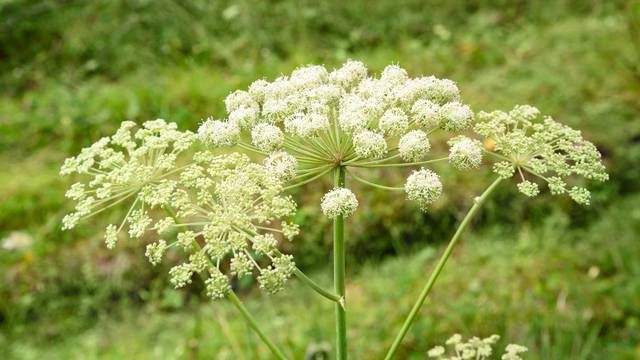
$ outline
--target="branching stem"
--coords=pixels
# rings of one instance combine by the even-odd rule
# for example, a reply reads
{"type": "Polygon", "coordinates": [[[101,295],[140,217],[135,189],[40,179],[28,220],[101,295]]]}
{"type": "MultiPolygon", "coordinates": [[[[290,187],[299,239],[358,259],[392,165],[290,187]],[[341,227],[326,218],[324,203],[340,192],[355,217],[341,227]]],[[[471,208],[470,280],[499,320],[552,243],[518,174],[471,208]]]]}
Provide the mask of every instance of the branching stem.
{"type": "Polygon", "coordinates": [[[404,322],[400,330],[385,357],[385,360],[389,360],[393,358],[406,334],[417,316],[420,309],[424,303],[431,290],[452,252],[458,240],[477,212],[501,181],[501,178],[497,178],[482,194],[480,197],[475,199],[474,204],[468,212],[458,227],[444,252],[440,258],[418,298],[404,322]]]}

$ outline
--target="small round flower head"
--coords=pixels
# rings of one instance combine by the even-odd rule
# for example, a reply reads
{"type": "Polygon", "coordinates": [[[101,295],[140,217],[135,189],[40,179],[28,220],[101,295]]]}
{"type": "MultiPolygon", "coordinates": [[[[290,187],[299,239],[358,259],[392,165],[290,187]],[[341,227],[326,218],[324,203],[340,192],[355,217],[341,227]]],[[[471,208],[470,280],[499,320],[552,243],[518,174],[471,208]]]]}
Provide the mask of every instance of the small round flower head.
{"type": "Polygon", "coordinates": [[[300,230],[300,226],[294,223],[283,222],[282,225],[282,229],[283,235],[286,239],[291,240],[299,234],[300,230]]]}
{"type": "Polygon", "coordinates": [[[254,108],[258,106],[256,102],[249,92],[240,90],[234,92],[227,96],[224,101],[227,111],[230,112],[243,108],[254,108]]]}
{"type": "Polygon", "coordinates": [[[449,155],[449,163],[455,168],[459,170],[467,170],[478,167],[482,160],[482,145],[478,140],[474,140],[464,136],[460,136],[447,141],[450,146],[449,155]]]}
{"type": "Polygon", "coordinates": [[[382,135],[368,130],[363,130],[356,134],[353,139],[353,145],[356,153],[359,157],[377,159],[382,157],[387,151],[387,143],[382,135]]]}
{"type": "Polygon", "coordinates": [[[270,155],[269,157],[265,159],[265,166],[269,172],[279,179],[285,182],[289,181],[295,176],[298,166],[297,161],[295,157],[283,151],[279,151],[270,155]]]}
{"type": "Polygon", "coordinates": [[[433,358],[440,358],[441,356],[445,354],[445,348],[442,346],[435,346],[427,352],[428,357],[433,358]]]}
{"type": "Polygon", "coordinates": [[[258,109],[253,107],[241,107],[229,113],[229,122],[235,124],[238,128],[243,129],[249,128],[255,124],[258,114],[258,109]]]}
{"type": "Polygon", "coordinates": [[[587,189],[575,186],[568,191],[569,196],[572,199],[577,203],[583,205],[589,205],[591,196],[589,191],[587,189]]]}
{"type": "Polygon", "coordinates": [[[312,112],[307,114],[299,113],[284,120],[285,131],[293,135],[306,139],[312,138],[318,136],[322,131],[327,130],[330,126],[328,115],[321,113],[312,112]]]}
{"type": "Polygon", "coordinates": [[[335,70],[329,74],[329,79],[334,83],[342,87],[347,89],[349,88],[366,77],[368,71],[366,66],[362,62],[358,61],[349,60],[339,69],[335,70]]]}
{"type": "Polygon", "coordinates": [[[379,121],[378,127],[382,133],[386,136],[398,136],[406,132],[409,126],[409,120],[407,116],[402,109],[396,108],[392,108],[384,112],[379,121]]]}
{"type": "Polygon", "coordinates": [[[158,241],[147,245],[145,255],[148,259],[151,264],[155,266],[160,263],[165,252],[167,248],[167,244],[163,239],[158,241]]]}
{"type": "Polygon", "coordinates": [[[254,267],[252,260],[244,253],[240,253],[233,257],[230,263],[230,270],[232,274],[239,276],[251,275],[254,267]]]}
{"type": "Polygon", "coordinates": [[[469,106],[456,102],[450,102],[452,103],[447,103],[440,107],[439,111],[440,119],[440,127],[445,130],[451,132],[459,132],[469,128],[473,121],[474,115],[469,106]]]}
{"type": "Polygon", "coordinates": [[[321,201],[321,209],[327,218],[334,219],[339,216],[347,217],[353,214],[356,210],[358,206],[358,201],[355,195],[352,191],[346,188],[335,188],[324,195],[321,201]]]}
{"type": "Polygon", "coordinates": [[[260,254],[266,255],[272,253],[276,248],[277,242],[273,234],[269,233],[267,234],[257,235],[252,239],[253,245],[253,249],[260,254]]]}
{"type": "Polygon", "coordinates": [[[432,77],[429,82],[427,86],[426,92],[429,99],[439,104],[444,104],[459,101],[460,95],[459,89],[456,84],[452,80],[446,79],[437,79],[432,77]]]}
{"type": "Polygon", "coordinates": [[[252,144],[256,146],[259,149],[266,152],[272,152],[281,148],[284,142],[284,136],[281,130],[276,126],[270,124],[262,123],[254,127],[251,133],[252,140],[252,144]]]}
{"type": "Polygon", "coordinates": [[[231,146],[237,143],[240,135],[240,128],[237,123],[218,120],[214,120],[209,118],[201,124],[198,130],[198,135],[201,142],[216,147],[220,147],[231,146]]]}
{"type": "Polygon", "coordinates": [[[380,78],[381,81],[386,82],[390,84],[395,85],[401,84],[408,80],[408,75],[406,70],[397,65],[387,65],[383,71],[380,78]]]}
{"type": "Polygon", "coordinates": [[[437,104],[429,100],[422,99],[415,102],[411,108],[411,112],[417,124],[423,128],[429,129],[434,128],[440,125],[440,105],[437,104]]]}
{"type": "Polygon", "coordinates": [[[431,148],[430,142],[426,133],[420,130],[412,130],[401,137],[399,141],[398,148],[401,158],[406,161],[412,162],[416,162],[424,158],[431,148]]]}
{"type": "Polygon", "coordinates": [[[171,284],[173,284],[176,289],[181,288],[191,283],[192,281],[193,269],[190,263],[185,263],[172,267],[169,272],[170,280],[171,284]]]}
{"type": "Polygon", "coordinates": [[[528,180],[524,180],[517,185],[518,190],[523,194],[529,197],[534,197],[538,195],[539,193],[539,189],[538,184],[535,183],[528,180]]]}
{"type": "Polygon", "coordinates": [[[502,177],[507,178],[517,173],[521,180],[518,189],[527,196],[534,196],[540,193],[536,184],[526,179],[525,173],[546,182],[552,194],[568,193],[573,200],[583,205],[589,205],[589,193],[587,189],[567,191],[567,180],[573,176],[580,176],[590,180],[606,181],[608,177],[599,152],[595,146],[583,138],[580,132],[557,122],[549,117],[541,117],[539,110],[531,106],[519,105],[509,112],[495,111],[490,113],[482,112],[478,114],[479,123],[473,128],[477,133],[491,140],[496,145],[489,149],[497,154],[502,160],[494,165],[494,171],[502,177]]]}
{"type": "Polygon", "coordinates": [[[259,103],[263,102],[269,87],[269,83],[265,80],[261,79],[253,82],[248,88],[248,92],[251,96],[255,102],[259,103]]]}
{"type": "Polygon", "coordinates": [[[295,269],[295,265],[290,255],[281,255],[274,258],[272,265],[262,270],[258,280],[260,287],[271,293],[275,293],[279,291],[283,288],[284,284],[292,275],[295,269]]]}
{"type": "Polygon", "coordinates": [[[420,170],[413,171],[413,173],[408,177],[404,187],[406,193],[409,200],[417,202],[421,209],[425,210],[439,198],[442,193],[442,184],[438,175],[434,172],[428,169],[421,168],[420,170]]]}
{"type": "Polygon", "coordinates": [[[228,278],[217,269],[215,269],[210,272],[209,278],[205,281],[206,295],[215,300],[225,297],[231,290],[231,287],[228,278]]]}

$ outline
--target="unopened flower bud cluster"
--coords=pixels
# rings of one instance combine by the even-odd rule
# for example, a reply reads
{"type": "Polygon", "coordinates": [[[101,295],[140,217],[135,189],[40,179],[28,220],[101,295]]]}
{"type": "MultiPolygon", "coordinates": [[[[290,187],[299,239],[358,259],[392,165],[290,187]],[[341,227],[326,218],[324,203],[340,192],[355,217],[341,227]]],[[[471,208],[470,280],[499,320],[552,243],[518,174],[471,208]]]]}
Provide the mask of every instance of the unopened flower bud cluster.
{"type": "MultiPolygon", "coordinates": [[[[224,297],[230,289],[230,276],[245,276],[256,274],[260,286],[271,293],[280,290],[295,268],[292,257],[278,252],[276,233],[290,240],[299,233],[298,225],[285,221],[296,212],[296,204],[289,196],[283,195],[283,180],[291,176],[294,158],[285,153],[274,153],[264,165],[253,163],[247,155],[237,153],[217,154],[208,150],[195,152],[188,163],[176,165],[176,156],[187,150],[199,138],[194,133],[176,131],[176,125],[162,120],[148,121],[138,130],[132,122],[124,122],[114,136],[102,139],[76,156],[65,161],[60,173],[67,174],[77,173],[88,180],[73,184],[66,195],[78,202],[76,210],[63,219],[63,229],[70,229],[81,219],[86,218],[118,204],[127,204],[129,209],[121,223],[107,225],[105,232],[105,242],[108,248],[113,248],[121,235],[139,239],[151,231],[158,239],[146,246],[145,255],[154,266],[160,263],[165,253],[171,249],[184,253],[187,261],[173,267],[169,273],[171,283],[177,288],[190,284],[195,273],[205,276],[206,293],[213,298],[224,297]],[[275,227],[279,222],[281,229],[275,227]]],[[[214,128],[227,126],[211,123],[214,128]]]]}
{"type": "Polygon", "coordinates": [[[535,179],[546,183],[551,193],[557,195],[566,193],[576,202],[583,205],[590,205],[590,192],[585,187],[567,185],[569,177],[581,177],[588,180],[605,181],[609,179],[599,152],[593,144],[583,138],[581,132],[559,123],[548,116],[541,116],[540,111],[534,107],[520,104],[509,112],[496,111],[488,113],[482,111],[478,115],[479,122],[475,125],[475,130],[478,134],[487,138],[493,144],[491,150],[499,160],[494,166],[494,171],[503,178],[519,176],[521,181],[517,186],[518,190],[525,195],[532,197],[540,193],[539,186],[535,179]]]}

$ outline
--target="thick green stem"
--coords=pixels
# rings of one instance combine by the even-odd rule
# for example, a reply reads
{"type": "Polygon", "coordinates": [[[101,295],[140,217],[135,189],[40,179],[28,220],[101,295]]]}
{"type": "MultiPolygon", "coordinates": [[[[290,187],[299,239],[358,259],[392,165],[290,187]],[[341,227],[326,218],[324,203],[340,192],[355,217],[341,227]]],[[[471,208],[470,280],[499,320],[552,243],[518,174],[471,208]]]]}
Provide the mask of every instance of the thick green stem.
{"type": "Polygon", "coordinates": [[[227,296],[227,297],[238,310],[245,319],[250,326],[267,346],[271,351],[274,356],[278,359],[282,360],[286,360],[286,358],[282,352],[276,346],[264,333],[258,325],[256,321],[233,291],[230,291],[227,296]]]}
{"type": "MultiPolygon", "coordinates": [[[[335,293],[341,297],[341,301],[335,304],[336,330],[336,360],[347,360],[347,345],[346,322],[345,297],[345,255],[344,232],[344,218],[341,214],[333,220],[333,236],[334,244],[333,248],[334,254],[334,283],[335,293]]],[[[334,183],[335,187],[345,187],[345,168],[341,166],[335,169],[334,176],[334,183]]]]}
{"type": "Polygon", "coordinates": [[[454,234],[420,294],[418,299],[413,306],[403,325],[386,355],[384,360],[389,360],[393,358],[406,334],[411,326],[435,283],[453,250],[461,235],[469,224],[477,212],[489,196],[499,184],[502,179],[498,178],[484,191],[482,195],[474,200],[474,204],[464,218],[454,234]]]}

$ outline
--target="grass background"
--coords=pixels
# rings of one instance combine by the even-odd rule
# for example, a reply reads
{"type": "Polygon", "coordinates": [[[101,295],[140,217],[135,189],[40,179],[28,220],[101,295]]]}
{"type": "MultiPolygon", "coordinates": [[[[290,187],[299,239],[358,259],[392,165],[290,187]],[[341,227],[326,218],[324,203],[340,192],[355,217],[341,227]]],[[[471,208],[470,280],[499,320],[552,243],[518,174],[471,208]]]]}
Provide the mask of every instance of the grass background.
{"type": "MultiPolygon", "coordinates": [[[[377,72],[390,63],[399,63],[415,76],[430,73],[459,83],[464,98],[475,110],[510,109],[514,104],[530,103],[563,122],[581,129],[603,152],[612,180],[594,188],[593,206],[582,210],[566,199],[546,196],[527,201],[508,186],[485,208],[463,240],[402,347],[399,358],[424,359],[426,350],[458,331],[467,336],[501,334],[505,342],[518,342],[531,348],[530,359],[635,359],[640,357],[640,207],[640,4],[636,1],[388,1],[260,1],[45,1],[1,0],[0,5],[0,163],[0,350],[4,357],[20,359],[116,358],[199,358],[240,359],[269,358],[269,354],[226,302],[211,303],[202,297],[201,283],[184,292],[167,287],[167,266],[149,268],[140,245],[132,242],[107,252],[102,243],[102,229],[109,219],[98,219],[71,232],[60,232],[60,219],[70,205],[62,197],[68,182],[56,174],[63,159],[99,138],[113,132],[121,120],[172,119],[184,129],[194,129],[202,117],[223,115],[222,99],[231,91],[262,77],[271,79],[302,64],[319,63],[334,67],[349,58],[361,59],[377,72]]],[[[472,199],[487,184],[490,177],[480,170],[472,174],[445,173],[447,194],[436,210],[426,215],[385,193],[369,190],[362,208],[349,224],[348,256],[351,350],[354,359],[380,358],[441,249],[472,199]]],[[[293,358],[302,358],[309,347],[333,346],[332,307],[293,280],[285,292],[274,297],[264,296],[249,284],[238,284],[250,308],[293,358]]],[[[331,282],[325,259],[331,248],[327,221],[319,223],[318,197],[329,184],[318,184],[297,196],[302,207],[298,220],[304,233],[291,250],[301,266],[326,284],[331,282]]],[[[403,174],[379,173],[386,181],[401,183],[403,174]]],[[[123,215],[117,210],[106,216],[116,219],[123,215]]]]}

